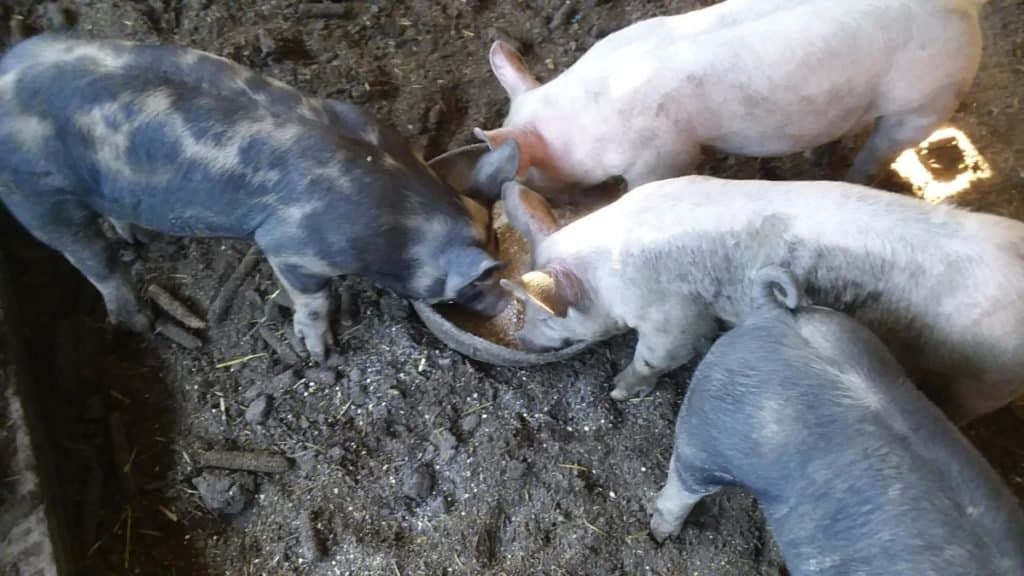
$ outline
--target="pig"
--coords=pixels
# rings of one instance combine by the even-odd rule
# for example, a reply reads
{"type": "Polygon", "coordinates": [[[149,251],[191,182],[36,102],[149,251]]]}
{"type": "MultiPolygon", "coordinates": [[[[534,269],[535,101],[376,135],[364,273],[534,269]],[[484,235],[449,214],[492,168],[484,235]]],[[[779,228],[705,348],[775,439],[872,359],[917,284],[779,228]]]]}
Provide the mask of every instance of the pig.
{"type": "Polygon", "coordinates": [[[741,486],[756,496],[791,575],[1024,575],[1024,516],[1014,495],[975,448],[913,384],[880,340],[860,323],[835,310],[808,304],[800,295],[797,278],[787,269],[769,265],[754,274],[752,310],[747,320],[720,338],[700,363],[691,380],[678,415],[667,480],[653,502],[649,533],[659,543],[676,534],[699,499],[727,486],[741,486]]]}
{"type": "Polygon", "coordinates": [[[852,315],[882,338],[930,398],[958,423],[995,409],[1024,394],[1024,226],[1022,222],[844,182],[738,180],[692,175],[652,183],[632,190],[614,202],[559,229],[543,196],[513,181],[503,185],[502,198],[510,224],[524,234],[532,250],[530,271],[501,283],[525,304],[523,326],[516,336],[525,350],[551,350],[573,342],[601,340],[633,329],[639,335],[632,362],[616,376],[612,398],[622,400],[647,395],[661,375],[702,354],[722,329],[743,321],[749,313],[750,274],[767,261],[788,267],[798,276],[816,302],[852,315]]]}
{"type": "Polygon", "coordinates": [[[510,300],[495,278],[503,263],[490,255],[489,210],[439,179],[398,132],[351,103],[307,96],[294,88],[215,55],[175,45],[80,39],[63,34],[43,34],[18,43],[0,59],[0,198],[17,220],[35,237],[62,254],[100,291],[113,324],[147,333],[152,324],[116,255],[116,245],[103,234],[99,217],[106,217],[128,242],[139,229],[181,237],[245,238],[259,246],[295,306],[294,329],[314,360],[322,361],[332,340],[328,324],[328,281],[336,275],[358,275],[408,298],[430,302],[455,301],[487,316],[500,312],[510,300]]]}
{"type": "Polygon", "coordinates": [[[494,41],[489,50],[490,67],[511,101],[501,128],[473,131],[494,150],[478,173],[478,186],[497,197],[503,178],[514,177],[553,202],[563,202],[576,191],[620,175],[630,190],[646,183],[693,173],[705,148],[742,156],[775,157],[811,150],[821,164],[843,137],[874,127],[845,177],[851,182],[866,183],[902,151],[920,143],[949,118],[973,82],[983,50],[978,13],[987,0],[883,0],[868,2],[837,2],[833,0],[728,0],[697,11],[642,20],[603,38],[563,72],[542,85],[531,73],[519,53],[504,41],[494,41]]]}

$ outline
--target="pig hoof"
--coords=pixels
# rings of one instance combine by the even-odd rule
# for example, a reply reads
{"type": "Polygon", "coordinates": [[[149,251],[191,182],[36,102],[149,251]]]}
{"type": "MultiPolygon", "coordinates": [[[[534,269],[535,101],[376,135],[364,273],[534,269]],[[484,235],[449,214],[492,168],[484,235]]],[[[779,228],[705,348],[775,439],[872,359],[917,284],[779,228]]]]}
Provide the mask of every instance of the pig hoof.
{"type": "Polygon", "coordinates": [[[658,545],[662,545],[667,540],[676,534],[678,532],[672,527],[668,521],[656,513],[652,518],[649,533],[651,537],[658,545]]]}
{"type": "Polygon", "coordinates": [[[610,394],[612,399],[618,401],[625,401],[643,398],[649,394],[653,390],[653,386],[647,387],[627,387],[619,386],[614,388],[610,394]]]}
{"type": "Polygon", "coordinates": [[[316,344],[311,344],[309,340],[306,340],[306,348],[309,354],[310,360],[314,363],[320,365],[324,364],[326,360],[326,349],[322,341],[320,341],[316,344]]]}
{"type": "Polygon", "coordinates": [[[126,247],[118,250],[118,257],[121,262],[128,263],[134,262],[138,257],[135,251],[130,247],[126,247]]]}
{"type": "Polygon", "coordinates": [[[302,342],[308,352],[310,360],[317,364],[323,365],[326,360],[326,349],[328,344],[331,339],[326,335],[316,330],[305,329],[299,325],[295,325],[295,333],[300,342],[302,342]]]}
{"type": "Polygon", "coordinates": [[[153,322],[149,315],[141,311],[124,313],[116,313],[111,316],[112,323],[116,326],[125,328],[140,335],[148,335],[152,333],[153,329],[153,322]]]}
{"type": "Polygon", "coordinates": [[[310,352],[310,358],[313,363],[317,365],[321,365],[325,364],[326,360],[326,352],[322,350],[314,352],[310,352]]]}
{"type": "Polygon", "coordinates": [[[614,384],[614,388],[611,393],[611,398],[617,401],[623,401],[633,399],[642,398],[652,391],[656,383],[656,379],[652,379],[648,383],[647,379],[638,379],[629,373],[616,377],[614,384]]]}
{"type": "Polygon", "coordinates": [[[612,391],[610,395],[613,400],[619,401],[623,401],[631,399],[632,395],[630,391],[620,387],[615,387],[612,391]]]}

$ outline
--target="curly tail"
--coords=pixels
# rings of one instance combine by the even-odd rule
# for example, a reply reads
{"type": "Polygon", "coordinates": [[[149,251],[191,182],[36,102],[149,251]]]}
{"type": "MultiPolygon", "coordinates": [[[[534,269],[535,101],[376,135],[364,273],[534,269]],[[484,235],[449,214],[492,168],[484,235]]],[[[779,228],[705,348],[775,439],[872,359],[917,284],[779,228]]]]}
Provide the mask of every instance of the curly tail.
{"type": "Polygon", "coordinates": [[[760,268],[753,275],[754,292],[753,296],[755,308],[777,307],[781,303],[786,309],[793,310],[800,306],[802,299],[802,293],[799,281],[795,274],[790,270],[776,265],[771,265],[760,268]]]}

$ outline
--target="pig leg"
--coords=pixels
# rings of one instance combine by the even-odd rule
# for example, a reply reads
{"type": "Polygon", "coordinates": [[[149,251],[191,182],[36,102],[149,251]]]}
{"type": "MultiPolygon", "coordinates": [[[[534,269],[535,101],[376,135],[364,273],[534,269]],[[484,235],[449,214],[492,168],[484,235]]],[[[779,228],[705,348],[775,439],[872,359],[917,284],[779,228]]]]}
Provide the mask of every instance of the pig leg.
{"type": "Polygon", "coordinates": [[[627,184],[625,178],[621,176],[614,176],[596,185],[578,191],[569,200],[568,204],[584,212],[590,212],[607,205],[620,198],[626,191],[627,184]]]}
{"type": "Polygon", "coordinates": [[[706,350],[718,332],[714,317],[705,310],[695,307],[691,310],[679,309],[671,314],[660,308],[652,310],[652,321],[638,326],[638,341],[632,362],[616,376],[611,397],[620,401],[644,396],[652,390],[662,374],[683,365],[695,356],[706,350]]]}
{"type": "Polygon", "coordinates": [[[817,168],[824,168],[831,165],[840,149],[842,143],[841,139],[837,139],[812,149],[809,154],[810,160],[812,165],[817,168]]]}
{"type": "MultiPolygon", "coordinates": [[[[643,155],[641,159],[625,170],[622,176],[625,180],[627,189],[631,190],[648,183],[688,175],[694,172],[702,158],[700,146],[689,141],[678,142],[673,146],[660,147],[656,145],[651,148],[652,153],[643,155]]],[[[680,135],[673,133],[664,137],[661,141],[668,141],[679,140],[680,135]]]]}
{"type": "Polygon", "coordinates": [[[98,215],[85,204],[75,200],[54,200],[48,202],[39,196],[47,192],[34,191],[30,194],[24,194],[6,187],[1,193],[10,211],[28,231],[45,244],[58,251],[96,287],[103,297],[108,315],[113,324],[125,327],[140,334],[148,334],[152,330],[151,318],[145,313],[133,288],[130,276],[118,258],[115,245],[103,233],[98,215]]]}
{"type": "Polygon", "coordinates": [[[868,185],[881,168],[890,163],[904,150],[915,147],[927,138],[942,122],[946,114],[936,115],[933,110],[925,113],[898,115],[882,117],[876,123],[871,135],[858,154],[846,178],[848,182],[868,185]]]}
{"type": "Polygon", "coordinates": [[[667,539],[678,534],[685,520],[695,505],[706,494],[694,494],[689,492],[683,487],[676,464],[676,457],[674,453],[670,460],[666,482],[654,500],[652,517],[650,523],[650,532],[652,536],[658,543],[662,543],[667,539]]]}
{"type": "Polygon", "coordinates": [[[928,386],[924,391],[929,399],[944,412],[947,418],[957,426],[962,426],[980,416],[996,410],[1012,402],[1024,392],[1020,376],[1010,375],[993,381],[983,377],[968,377],[945,374],[937,378],[927,380],[928,386]]]}
{"type": "Polygon", "coordinates": [[[326,360],[326,348],[333,345],[333,338],[329,325],[329,302],[328,277],[308,273],[289,265],[282,265],[276,262],[273,257],[268,255],[268,259],[278,279],[294,305],[293,326],[295,334],[304,344],[312,359],[320,364],[326,360]]]}
{"type": "Polygon", "coordinates": [[[118,220],[109,217],[108,220],[120,237],[130,244],[134,244],[136,242],[136,238],[133,232],[131,224],[118,220]]]}

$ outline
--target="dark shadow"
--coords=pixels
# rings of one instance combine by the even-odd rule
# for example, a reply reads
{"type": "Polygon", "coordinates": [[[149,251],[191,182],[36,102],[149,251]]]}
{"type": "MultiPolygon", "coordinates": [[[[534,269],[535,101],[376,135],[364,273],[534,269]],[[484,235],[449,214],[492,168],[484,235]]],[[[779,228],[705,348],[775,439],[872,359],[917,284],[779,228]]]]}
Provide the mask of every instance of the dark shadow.
{"type": "Polygon", "coordinates": [[[143,338],[117,331],[107,325],[103,303],[96,290],[59,254],[29,236],[5,209],[0,212],[0,237],[12,280],[23,350],[32,383],[36,412],[40,414],[56,478],[52,492],[44,497],[54,500],[62,515],[76,574],[149,573],[206,574],[188,538],[189,527],[171,511],[169,470],[173,470],[172,437],[176,430],[177,401],[160,375],[160,359],[143,338]]]}

